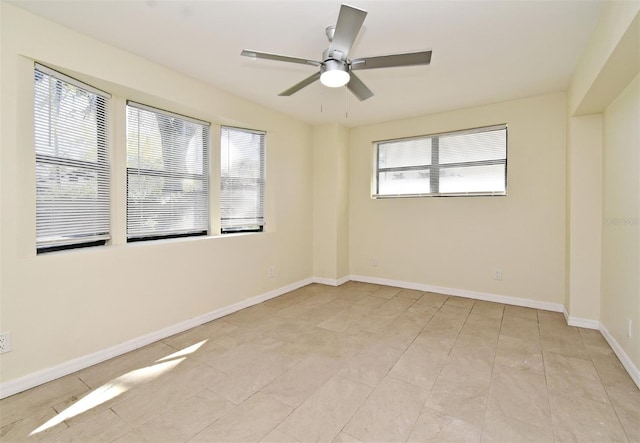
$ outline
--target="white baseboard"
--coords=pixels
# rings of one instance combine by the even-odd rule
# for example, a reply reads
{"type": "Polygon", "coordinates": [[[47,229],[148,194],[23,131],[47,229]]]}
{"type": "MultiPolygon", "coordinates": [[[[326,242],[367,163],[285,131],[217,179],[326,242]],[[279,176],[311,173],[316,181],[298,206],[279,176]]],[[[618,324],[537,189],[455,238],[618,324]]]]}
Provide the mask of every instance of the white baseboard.
{"type": "Polygon", "coordinates": [[[569,326],[579,327],[589,329],[599,330],[601,325],[598,320],[587,319],[583,318],[570,316],[565,307],[563,307],[563,313],[566,321],[569,326]]]}
{"type": "Polygon", "coordinates": [[[468,290],[435,286],[426,284],[400,281],[380,278],[357,275],[351,275],[350,279],[356,281],[398,287],[461,297],[525,307],[557,312],[563,312],[565,307],[561,304],[507,296],[468,290]]]}
{"type": "Polygon", "coordinates": [[[442,294],[558,312],[564,312],[568,325],[600,330],[636,384],[640,389],[640,372],[614,338],[599,321],[570,317],[562,304],[506,296],[495,294],[444,287],[357,275],[352,275],[337,279],[315,277],[302,280],[202,315],[97,352],[71,360],[47,369],[13,380],[0,384],[0,399],[37,386],[147,345],[187,330],[310,284],[315,283],[338,286],[351,280],[356,281],[438,293],[442,294]]]}
{"type": "Polygon", "coordinates": [[[339,286],[351,280],[349,276],[346,276],[339,279],[333,279],[321,277],[313,277],[313,282],[315,283],[327,285],[332,286],[339,286]]]}
{"type": "Polygon", "coordinates": [[[636,385],[640,388],[640,370],[635,365],[626,353],[609,332],[606,327],[596,320],[573,317],[568,314],[564,305],[557,303],[545,302],[480,292],[435,286],[424,284],[385,279],[358,275],[351,275],[350,279],[356,281],[412,289],[468,298],[502,303],[511,305],[527,307],[556,312],[562,312],[569,326],[579,327],[598,330],[601,332],[613,350],[636,385]]]}
{"type": "Polygon", "coordinates": [[[604,325],[600,324],[599,330],[613,350],[620,361],[636,385],[640,390],[640,372],[639,368],[635,366],[633,362],[604,325]]]}
{"type": "Polygon", "coordinates": [[[125,342],[97,352],[70,360],[55,366],[0,384],[0,399],[7,397],[72,373],[150,344],[200,325],[297,289],[313,282],[314,278],[309,278],[241,301],[226,307],[218,309],[202,315],[125,342]]]}

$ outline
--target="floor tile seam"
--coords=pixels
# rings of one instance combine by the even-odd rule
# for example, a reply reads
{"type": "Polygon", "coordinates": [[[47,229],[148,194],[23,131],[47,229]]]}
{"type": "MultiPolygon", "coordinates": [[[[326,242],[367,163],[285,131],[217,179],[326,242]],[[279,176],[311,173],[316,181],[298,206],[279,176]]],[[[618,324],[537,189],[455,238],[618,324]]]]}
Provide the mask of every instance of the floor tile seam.
{"type": "MultiPolygon", "coordinates": [[[[290,369],[269,382],[257,391],[256,392],[261,392],[266,395],[293,409],[294,410],[299,408],[303,403],[323,386],[339,373],[344,367],[344,363],[340,362],[336,371],[335,371],[326,379],[324,383],[317,387],[317,388],[302,399],[302,401],[296,405],[289,404],[285,401],[275,397],[274,395],[269,392],[265,391],[269,386],[283,376],[293,368],[290,369]]],[[[301,360],[301,364],[302,363],[306,358],[301,360]]],[[[309,356],[316,355],[314,354],[309,354],[309,356]]]]}
{"type": "Polygon", "coordinates": [[[540,350],[540,354],[542,361],[542,369],[545,383],[545,387],[547,396],[547,400],[549,411],[551,424],[550,428],[555,442],[556,439],[558,425],[559,426],[558,420],[554,420],[554,410],[552,407],[551,400],[546,359],[544,354],[544,350],[542,346],[541,327],[537,310],[536,311],[536,316],[538,328],[538,338],[540,350]]]}
{"type": "MultiPolygon", "coordinates": [[[[137,398],[144,394],[144,391],[135,393],[131,392],[137,387],[135,386],[127,390],[122,394],[124,395],[118,395],[110,399],[105,402],[98,405],[92,406],[91,411],[104,405],[105,409],[103,410],[113,410],[113,408],[127,401],[132,399],[137,398]],[[125,393],[129,393],[129,396],[124,396],[125,393]]],[[[74,405],[83,399],[88,395],[96,391],[101,387],[112,382],[115,379],[112,379],[95,388],[92,389],[86,393],[84,393],[82,397],[78,399],[65,409],[74,405]]],[[[86,420],[78,420],[78,424],[82,422],[86,420]]],[[[75,418],[80,416],[80,414],[70,418],[75,418]]],[[[89,411],[84,411],[83,414],[89,411]]],[[[137,386],[143,386],[142,384],[137,386]]]]}
{"type": "MultiPolygon", "coordinates": [[[[13,421],[2,426],[0,429],[15,423],[21,420],[32,416],[42,409],[51,408],[57,416],[58,412],[55,410],[55,406],[69,398],[65,391],[64,398],[56,398],[45,402],[33,408],[34,412],[30,414],[19,416],[13,421]]],[[[83,397],[95,390],[89,386],[77,376],[73,376],[76,378],[85,386],[89,389],[80,393],[72,393],[71,396],[83,397]]],[[[0,405],[2,405],[1,411],[11,405],[14,401],[12,400],[13,396],[8,397],[0,400],[0,405]]],[[[47,384],[56,382],[58,380],[54,380],[39,386],[46,386],[47,384]]],[[[29,409],[29,407],[27,406],[22,409],[29,409]]],[[[17,392],[16,396],[22,394],[17,392]]],[[[36,387],[30,389],[36,389],[36,387]]]]}
{"type": "Polygon", "coordinates": [[[447,356],[443,365],[436,379],[436,383],[440,375],[443,367],[446,365],[446,360],[448,360],[457,342],[468,319],[470,314],[470,310],[462,325],[458,330],[451,346],[447,353],[447,356]]]}
{"type": "Polygon", "coordinates": [[[573,373],[576,371],[571,371],[572,378],[580,380],[580,379],[584,379],[588,381],[599,381],[604,390],[605,385],[601,378],[596,366],[591,359],[584,359],[577,356],[567,356],[561,353],[552,350],[548,350],[542,349],[542,354],[544,359],[544,353],[551,354],[569,359],[576,359],[584,361],[590,363],[598,379],[587,377],[573,373]]]}
{"type": "Polygon", "coordinates": [[[92,388],[88,383],[84,381],[80,375],[77,376],[77,377],[79,381],[87,387],[89,391],[93,391],[94,390],[98,388],[92,388]]]}
{"type": "MultiPolygon", "coordinates": [[[[509,371],[513,371],[517,373],[518,374],[523,374],[528,377],[533,377],[538,378],[542,377],[544,379],[544,375],[537,374],[525,369],[515,368],[499,363],[496,363],[496,365],[509,371]]],[[[547,398],[549,397],[548,392],[545,387],[545,394],[547,398]]],[[[550,408],[546,409],[549,413],[549,419],[550,417],[550,408]]],[[[530,422],[530,423],[535,424],[535,423],[530,422]]],[[[520,421],[524,421],[526,420],[522,420],[520,421]]]]}
{"type": "Polygon", "coordinates": [[[236,404],[232,401],[227,399],[221,395],[216,393],[216,395],[219,395],[226,400],[233,404],[233,407],[229,409],[223,414],[204,428],[199,432],[191,437],[186,441],[190,441],[220,421],[225,417],[226,417],[236,410],[241,407],[241,405],[247,402],[252,398],[259,393],[267,397],[272,400],[277,402],[292,410],[285,417],[272,428],[260,438],[262,439],[278,426],[290,415],[296,410],[296,409],[277,399],[269,394],[263,393],[260,389],[252,394],[240,403],[236,404]]]}
{"type": "Polygon", "coordinates": [[[443,302],[436,310],[425,325],[421,331],[418,335],[424,331],[427,327],[433,321],[436,316],[442,309],[445,305],[450,296],[447,296],[443,302]]]}
{"type": "Polygon", "coordinates": [[[498,333],[498,339],[496,342],[495,353],[494,351],[491,367],[491,374],[489,383],[489,387],[487,392],[486,401],[484,407],[484,412],[482,420],[480,438],[481,442],[486,428],[486,422],[487,414],[489,407],[489,402],[491,393],[494,387],[494,371],[496,363],[497,349],[497,344],[502,330],[503,322],[503,316],[500,319],[500,325],[498,333]]]}
{"type": "MultiPolygon", "coordinates": [[[[297,407],[293,407],[277,399],[269,394],[262,393],[271,399],[277,401],[291,409],[287,415],[285,416],[265,433],[266,434],[262,435],[258,441],[260,442],[267,436],[277,428],[290,416],[297,410],[297,407]]],[[[281,430],[278,431],[293,440],[291,441],[298,441],[298,439],[293,437],[281,430]]],[[[249,399],[245,400],[246,401],[249,399]]]]}
{"type": "MultiPolygon", "coordinates": [[[[368,400],[378,387],[372,387],[366,383],[359,381],[356,382],[370,388],[371,388],[369,392],[366,396],[358,406],[353,412],[344,422],[343,426],[332,436],[331,441],[333,441],[341,432],[345,432],[349,435],[345,430],[345,429],[360,410],[368,400]]],[[[349,380],[352,380],[344,376],[339,376],[349,380]]],[[[355,439],[359,440],[358,438],[355,439]]]]}
{"type": "Polygon", "coordinates": [[[560,351],[543,347],[542,346],[541,351],[542,353],[553,354],[564,357],[564,358],[569,359],[575,359],[588,362],[593,363],[590,357],[583,357],[579,355],[568,355],[560,351]]]}
{"type": "Polygon", "coordinates": [[[412,435],[425,408],[429,408],[426,406],[427,402],[428,394],[425,399],[425,401],[415,419],[411,426],[407,435],[407,438],[403,441],[408,442],[412,435]]]}
{"type": "MultiPolygon", "coordinates": [[[[370,386],[375,389],[381,384],[384,379],[398,362],[404,353],[403,351],[389,366],[389,368],[387,369],[377,385],[373,386],[366,382],[352,378],[347,375],[343,375],[343,377],[348,378],[353,381],[360,383],[364,383],[365,385],[370,386]]],[[[349,363],[354,360],[361,354],[367,351],[367,349],[363,349],[363,350],[359,352],[349,359],[343,364],[341,366],[337,373],[347,368],[349,363]]],[[[392,345],[387,345],[395,349],[399,349],[392,345]]]]}
{"type": "Polygon", "coordinates": [[[233,375],[239,371],[251,365],[262,364],[264,363],[261,361],[259,362],[257,361],[263,358],[275,358],[272,353],[285,346],[289,343],[286,342],[280,342],[282,343],[272,349],[266,350],[262,350],[255,353],[256,356],[248,361],[234,368],[228,372],[222,370],[207,362],[202,362],[199,366],[208,366],[216,371],[223,373],[226,376],[222,378],[228,377],[233,375]]]}
{"type": "Polygon", "coordinates": [[[457,340],[459,333],[458,334],[451,347],[446,353],[447,354],[443,361],[442,365],[441,365],[430,389],[425,400],[425,406],[426,406],[431,397],[431,396],[433,392],[433,387],[436,385],[442,374],[442,372],[450,355],[457,340]]]}
{"type": "MultiPolygon", "coordinates": [[[[104,405],[104,403],[95,406],[88,410],[67,419],[63,421],[69,427],[73,427],[81,424],[90,419],[92,416],[81,418],[85,413],[91,411],[95,409],[97,414],[109,410],[113,412],[112,407],[116,406],[122,402],[112,404],[108,407],[106,407],[101,411],[99,408],[104,405]],[[68,423],[73,420],[77,423],[68,423]]],[[[69,408],[77,403],[82,399],[80,398],[74,402],[70,405],[66,407],[59,412],[52,405],[52,408],[55,412],[57,416],[61,414],[69,408]]]]}
{"type": "MultiPolygon", "coordinates": [[[[604,380],[600,371],[594,360],[594,354],[587,345],[584,339],[582,332],[580,332],[584,347],[586,348],[589,356],[589,360],[594,368],[603,388],[604,388],[610,403],[613,405],[611,398],[607,389],[607,384],[604,380]]],[[[623,365],[616,353],[612,350],[610,345],[605,341],[606,347],[611,351],[611,355],[596,354],[596,356],[601,356],[609,358],[612,358],[616,361],[621,365],[623,365]]],[[[623,370],[626,376],[628,376],[627,372],[623,366],[623,370]]],[[[602,334],[599,330],[598,333],[602,334]]],[[[579,332],[580,330],[583,328],[579,328],[579,332]]]]}
{"type": "Polygon", "coordinates": [[[613,401],[609,392],[606,385],[603,382],[602,384],[605,391],[605,395],[607,396],[608,402],[615,415],[619,425],[628,441],[631,442],[631,437],[627,431],[626,427],[623,424],[620,414],[617,409],[614,402],[613,401]]]}
{"type": "MultiPolygon", "coordinates": [[[[548,417],[548,424],[547,428],[544,427],[530,421],[523,420],[517,417],[514,417],[510,415],[503,414],[502,412],[498,412],[498,414],[503,415],[503,416],[522,424],[532,426],[541,429],[550,429],[551,433],[553,434],[552,422],[552,418],[551,413],[548,417]]],[[[484,431],[484,423],[483,425],[483,433],[484,431]]]]}
{"type": "MultiPolygon", "coordinates": [[[[410,342],[409,344],[404,347],[403,351],[396,361],[397,364],[397,362],[404,354],[409,347],[414,344],[417,339],[423,332],[431,321],[433,317],[433,315],[418,332],[413,338],[410,342]]],[[[399,347],[397,347],[397,349],[402,349],[399,347]]],[[[389,369],[388,373],[391,369],[389,369]]]]}
{"type": "MultiPolygon", "coordinates": [[[[128,421],[115,410],[111,407],[107,409],[109,410],[125,423],[131,427],[132,431],[138,429],[138,428],[152,420],[152,419],[147,420],[142,423],[140,423],[135,425],[131,423],[128,421]]],[[[160,417],[161,413],[157,415],[160,417]]]]}
{"type": "Polygon", "coordinates": [[[347,433],[349,432],[344,431],[344,427],[346,427],[346,423],[342,430],[340,430],[336,436],[335,438],[334,436],[334,442],[337,435],[343,433],[357,441],[361,441],[360,440],[351,434],[347,433]]]}
{"type": "Polygon", "coordinates": [[[427,400],[435,383],[435,380],[434,382],[430,388],[416,384],[408,380],[406,380],[397,376],[395,376],[388,371],[383,378],[383,379],[387,377],[396,381],[401,382],[416,388],[426,391],[425,401],[422,408],[426,407],[427,400]]]}
{"type": "Polygon", "coordinates": [[[392,377],[390,377],[397,381],[399,381],[411,386],[427,391],[425,397],[424,401],[421,407],[415,417],[412,424],[409,428],[405,439],[401,441],[407,442],[411,436],[414,429],[418,422],[423,411],[427,404],[428,399],[431,389],[427,390],[427,389],[423,387],[417,386],[407,381],[402,380],[398,380],[392,377]]]}
{"type": "MultiPolygon", "coordinates": [[[[137,428],[151,421],[156,418],[161,416],[172,408],[193,397],[206,390],[209,390],[215,394],[218,395],[228,401],[232,401],[212,390],[203,382],[197,384],[201,388],[190,395],[183,397],[179,397],[168,402],[162,402],[163,406],[156,412],[154,416],[140,423],[130,423],[127,419],[116,412],[114,408],[120,405],[126,401],[146,395],[145,391],[138,393],[132,397],[123,399],[115,404],[109,406],[109,409],[126,423],[135,428],[137,428]]],[[[204,363],[198,366],[205,366],[208,364],[204,363]]],[[[165,382],[162,384],[166,384],[166,380],[165,382]]]]}
{"type": "MultiPolygon", "coordinates": [[[[606,342],[603,346],[597,345],[585,345],[590,357],[592,360],[596,357],[604,357],[609,358],[614,357],[618,362],[622,363],[618,357],[609,345],[606,342]],[[602,353],[592,349],[600,346],[601,349],[605,349],[608,353],[602,353]]],[[[595,366],[595,360],[594,363],[595,366]]]]}
{"type": "Polygon", "coordinates": [[[536,318],[534,319],[529,317],[517,315],[518,314],[513,314],[509,315],[510,318],[514,318],[523,320],[534,321],[537,323],[538,323],[537,314],[536,312],[536,318]]]}
{"type": "MultiPolygon", "coordinates": [[[[292,411],[272,428],[258,441],[262,442],[268,435],[279,427],[281,423],[283,423],[295,410],[295,409],[292,411]]],[[[290,441],[295,442],[299,442],[298,438],[293,437],[290,435],[279,429],[278,428],[278,432],[279,432],[290,439],[290,441]]]]}
{"type": "Polygon", "coordinates": [[[605,401],[601,401],[588,395],[585,395],[582,390],[575,390],[575,389],[568,393],[552,387],[548,387],[548,392],[551,393],[563,395],[567,397],[574,397],[572,398],[578,397],[583,400],[587,400],[606,406],[614,407],[611,402],[605,389],[605,401]]]}
{"type": "MultiPolygon", "coordinates": [[[[305,356],[296,363],[279,375],[258,390],[260,393],[270,385],[288,373],[294,370],[303,363],[310,358],[316,354],[310,353],[305,353],[305,356]]],[[[293,406],[280,401],[288,406],[293,407],[293,406]]],[[[270,395],[268,393],[264,392],[262,392],[266,395],[270,395]]]]}
{"type": "MultiPolygon", "coordinates": [[[[0,427],[0,430],[5,429],[11,426],[15,425],[24,420],[26,420],[39,414],[47,409],[51,409],[54,413],[53,417],[48,419],[44,419],[44,424],[53,418],[54,418],[60,414],[54,409],[53,405],[48,405],[43,408],[45,409],[38,408],[34,413],[23,416],[15,420],[10,423],[5,424],[4,426],[0,427]]],[[[57,432],[62,432],[70,427],[66,421],[62,421],[62,422],[55,426],[62,424],[67,427],[62,430],[57,432]]],[[[40,426],[36,426],[31,432],[35,431],[40,426]]],[[[2,441],[2,438],[0,438],[0,441],[2,441]]]]}

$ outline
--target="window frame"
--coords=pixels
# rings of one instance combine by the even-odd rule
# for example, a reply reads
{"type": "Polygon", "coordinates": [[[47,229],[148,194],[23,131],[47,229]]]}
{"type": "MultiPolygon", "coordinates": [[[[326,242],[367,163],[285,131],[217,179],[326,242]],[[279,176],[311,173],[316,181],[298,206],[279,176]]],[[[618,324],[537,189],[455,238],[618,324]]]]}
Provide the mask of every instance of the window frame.
{"type": "Polygon", "coordinates": [[[247,233],[256,233],[263,232],[266,224],[266,167],[267,131],[224,125],[220,125],[220,172],[220,200],[219,204],[220,214],[220,235],[247,233]],[[260,169],[263,175],[258,179],[261,181],[260,188],[262,194],[260,199],[261,203],[262,217],[262,224],[233,228],[225,228],[223,225],[223,216],[222,199],[223,193],[222,189],[225,179],[222,169],[223,167],[221,159],[222,155],[222,138],[225,130],[239,131],[263,136],[263,141],[260,152],[260,169]]]}
{"type": "Polygon", "coordinates": [[[125,143],[127,148],[126,173],[126,213],[125,234],[127,243],[135,243],[147,241],[207,236],[210,230],[211,216],[210,206],[211,196],[211,176],[210,172],[211,150],[211,123],[206,121],[151,106],[132,100],[126,100],[125,111],[128,120],[129,107],[139,110],[164,115],[202,126],[204,130],[202,136],[202,174],[183,173],[128,166],[128,129],[125,138],[125,143]],[[130,204],[129,193],[129,180],[132,175],[142,175],[147,177],[192,178],[202,181],[206,191],[206,196],[204,206],[206,210],[206,229],[187,230],[183,232],[157,233],[150,233],[146,235],[129,235],[130,204]]]}
{"type": "Polygon", "coordinates": [[[435,197],[467,197],[508,196],[508,125],[504,123],[461,130],[451,131],[432,134],[384,140],[374,142],[375,155],[374,174],[374,186],[372,190],[372,199],[398,198],[435,197]],[[480,160],[440,164],[439,159],[439,144],[440,138],[450,136],[497,131],[505,130],[505,154],[504,159],[480,160]],[[439,192],[440,182],[440,172],[444,169],[480,166],[501,165],[504,164],[504,191],[452,192],[439,192]],[[380,168],[380,146],[389,143],[425,139],[431,139],[431,164],[380,168]],[[419,171],[429,169],[430,189],[435,189],[435,192],[423,193],[380,194],[380,174],[390,172],[419,171]]]}
{"type": "MultiPolygon", "coordinates": [[[[36,254],[106,245],[111,238],[111,177],[110,152],[110,132],[109,128],[111,108],[111,94],[39,63],[35,61],[33,70],[34,76],[34,107],[33,111],[34,133],[34,159],[36,186],[36,226],[38,222],[38,194],[39,182],[37,170],[38,165],[63,166],[96,172],[96,187],[98,196],[106,194],[106,198],[98,198],[106,208],[106,216],[98,219],[105,223],[107,230],[104,234],[90,236],[76,236],[68,235],[58,241],[39,242],[36,228],[36,254]],[[35,109],[37,73],[48,76],[58,81],[75,87],[94,96],[96,109],[95,125],[96,131],[96,161],[75,159],[37,152],[36,122],[39,114],[35,109]]],[[[92,211],[95,211],[95,207],[91,207],[92,211]]]]}

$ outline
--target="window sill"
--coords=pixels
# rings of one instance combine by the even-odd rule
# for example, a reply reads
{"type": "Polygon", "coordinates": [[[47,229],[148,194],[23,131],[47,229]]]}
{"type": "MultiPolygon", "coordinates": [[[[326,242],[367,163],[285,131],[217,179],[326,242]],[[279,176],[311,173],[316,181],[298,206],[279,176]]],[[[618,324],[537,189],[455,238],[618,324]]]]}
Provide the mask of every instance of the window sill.
{"type": "Polygon", "coordinates": [[[507,192],[478,192],[474,193],[470,192],[468,193],[452,193],[432,194],[434,193],[426,194],[372,194],[371,197],[373,199],[380,199],[403,198],[417,198],[430,197],[434,198],[441,197],[484,197],[507,196],[507,192]]]}

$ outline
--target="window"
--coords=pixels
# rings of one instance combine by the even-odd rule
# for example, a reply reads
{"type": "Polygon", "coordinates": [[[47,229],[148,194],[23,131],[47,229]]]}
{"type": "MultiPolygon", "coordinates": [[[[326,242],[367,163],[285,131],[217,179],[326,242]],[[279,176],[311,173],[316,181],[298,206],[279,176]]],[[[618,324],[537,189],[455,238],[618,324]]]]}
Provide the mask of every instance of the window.
{"type": "Polygon", "coordinates": [[[127,102],[127,242],[200,235],[207,235],[209,223],[208,160],[209,136],[209,123],[149,107],[138,103],[127,102]]]}
{"type": "Polygon", "coordinates": [[[226,127],[221,127],[221,233],[262,231],[264,223],[265,155],[265,132],[226,127]]]}
{"type": "Polygon", "coordinates": [[[103,245],[110,237],[108,140],[107,142],[108,103],[109,95],[90,86],[36,63],[34,77],[34,130],[36,169],[36,243],[37,253],[88,246],[103,245]]]}
{"type": "Polygon", "coordinates": [[[408,139],[377,142],[376,176],[376,188],[375,197],[424,196],[493,195],[506,195],[507,135],[506,124],[408,139]]]}

